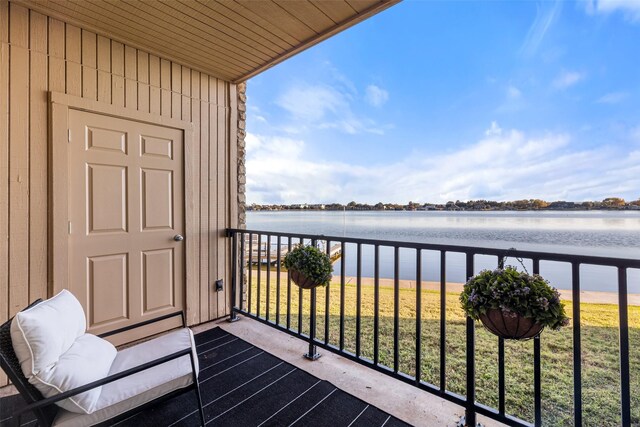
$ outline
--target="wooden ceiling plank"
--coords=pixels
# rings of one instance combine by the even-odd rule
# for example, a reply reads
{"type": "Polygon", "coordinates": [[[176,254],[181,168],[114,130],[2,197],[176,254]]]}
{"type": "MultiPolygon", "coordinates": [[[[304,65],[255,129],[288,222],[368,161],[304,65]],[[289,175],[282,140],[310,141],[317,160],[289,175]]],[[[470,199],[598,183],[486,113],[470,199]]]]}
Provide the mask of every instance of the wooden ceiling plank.
{"type": "Polygon", "coordinates": [[[346,0],[349,5],[355,10],[359,13],[360,13],[373,7],[377,4],[383,2],[380,0],[346,0]]]}
{"type": "Polygon", "coordinates": [[[273,0],[276,4],[303,23],[307,26],[311,28],[317,33],[319,33],[335,25],[336,23],[322,11],[316,7],[310,2],[303,2],[287,0],[273,0]]]}
{"type": "Polygon", "coordinates": [[[293,45],[272,34],[263,28],[252,23],[235,12],[225,7],[216,1],[197,0],[192,3],[198,6],[201,13],[233,30],[240,32],[250,39],[272,49],[277,52],[291,48],[293,45]]]}
{"type": "MultiPolygon", "coordinates": [[[[157,40],[162,40],[161,51],[172,52],[192,63],[194,56],[200,59],[208,58],[210,64],[224,64],[227,68],[232,69],[236,72],[240,70],[252,68],[252,66],[238,63],[235,59],[231,59],[223,54],[218,54],[207,49],[194,49],[193,45],[179,38],[173,37],[169,34],[145,26],[145,30],[140,30],[141,26],[136,25],[139,21],[131,19],[132,12],[123,17],[121,8],[116,8],[116,13],[102,7],[109,3],[101,2],[97,4],[81,0],[77,3],[73,0],[65,0],[63,7],[68,4],[75,4],[77,9],[67,10],[72,16],[82,14],[77,18],[84,22],[96,26],[109,36],[115,28],[118,34],[124,35],[129,34],[123,41],[142,41],[141,46],[158,46],[157,40]],[[185,57],[189,52],[193,51],[194,55],[185,57]]],[[[144,14],[138,19],[145,19],[144,14]]]]}
{"type": "MultiPolygon", "coordinates": [[[[117,5],[119,6],[111,12],[135,24],[140,24],[140,21],[131,20],[130,16],[133,15],[144,21],[144,25],[133,26],[134,28],[143,27],[146,29],[140,34],[156,34],[165,39],[167,43],[172,44],[177,42],[182,43],[186,52],[194,52],[197,56],[202,52],[206,52],[211,56],[231,62],[235,63],[239,68],[250,68],[261,62],[239,55],[235,50],[227,48],[216,43],[212,42],[203,43],[203,35],[198,35],[183,28],[177,32],[175,25],[165,19],[165,15],[157,10],[163,6],[159,3],[154,2],[152,6],[144,9],[138,6],[141,1],[130,2],[125,0],[118,0],[117,5]],[[150,19],[150,15],[156,18],[152,22],[150,19]],[[184,38],[176,36],[176,33],[184,36],[184,38]],[[167,31],[159,31],[158,28],[162,29],[167,31]]],[[[96,8],[102,7],[109,2],[102,1],[94,3],[96,8]]],[[[70,0],[76,2],[81,1],[85,6],[89,3],[84,0],[70,0]]],[[[102,21],[106,25],[109,23],[102,21]]]]}
{"type": "MultiPolygon", "coordinates": [[[[156,39],[152,41],[147,39],[147,43],[142,43],[138,40],[138,36],[125,29],[121,29],[116,33],[113,31],[108,31],[101,27],[87,23],[87,17],[83,14],[69,9],[63,5],[57,4],[50,2],[44,7],[37,2],[33,2],[24,0],[12,0],[52,17],[69,23],[78,27],[83,27],[87,29],[106,36],[116,41],[138,49],[148,51],[164,58],[169,58],[173,61],[177,61],[181,63],[223,79],[230,80],[239,73],[237,71],[233,72],[227,71],[221,67],[219,62],[208,62],[201,56],[198,62],[193,62],[193,58],[185,55],[178,49],[174,50],[170,48],[165,44],[159,47],[156,39]]],[[[113,26],[113,22],[109,23],[113,26]]]]}
{"type": "Polygon", "coordinates": [[[299,39],[283,30],[280,26],[272,23],[258,14],[234,0],[217,3],[221,5],[237,14],[250,26],[252,25],[260,27],[272,34],[288,42],[293,46],[299,45],[303,39],[299,39]]]}
{"type": "Polygon", "coordinates": [[[197,3],[191,1],[184,3],[177,0],[158,0],[175,10],[180,10],[183,14],[191,19],[190,23],[198,28],[210,38],[222,41],[226,44],[242,51],[253,57],[259,57],[261,62],[278,53],[277,52],[264,46],[257,42],[248,38],[241,33],[225,26],[213,20],[198,10],[202,6],[197,3]]]}
{"type": "Polygon", "coordinates": [[[202,49],[210,49],[218,52],[228,58],[233,58],[237,64],[250,67],[254,67],[258,63],[264,61],[264,59],[257,60],[253,55],[237,48],[229,47],[225,43],[221,43],[218,38],[213,38],[195,24],[192,19],[180,11],[156,0],[118,0],[136,9],[138,13],[142,15],[148,14],[154,17],[153,23],[166,30],[175,34],[183,35],[202,49]],[[183,25],[177,25],[178,20],[183,25]]]}
{"type": "Polygon", "coordinates": [[[319,9],[333,20],[334,22],[339,23],[347,19],[357,12],[344,0],[313,0],[312,4],[319,9]]]}
{"type": "MultiPolygon", "coordinates": [[[[137,43],[136,47],[143,46],[142,50],[148,51],[153,46],[159,47],[158,51],[170,56],[180,58],[182,64],[185,61],[192,65],[195,54],[199,60],[208,59],[208,64],[220,64],[224,59],[226,68],[232,68],[236,72],[243,69],[251,68],[251,66],[241,65],[236,60],[231,60],[224,54],[215,54],[209,50],[195,50],[192,45],[183,40],[174,38],[170,34],[159,32],[148,26],[143,27],[147,30],[140,30],[139,21],[131,19],[131,14],[123,15],[121,7],[115,7],[106,1],[94,2],[83,0],[59,0],[59,6],[67,9],[66,15],[77,16],[81,26],[92,25],[108,36],[114,37],[113,29],[117,30],[115,34],[123,36],[121,40],[126,44],[137,43]],[[157,42],[158,39],[164,41],[160,46],[157,42]],[[190,52],[195,53],[191,56],[184,56],[190,52]],[[71,10],[68,5],[76,7],[71,10]]],[[[145,16],[138,17],[146,22],[145,16]]]]}
{"type": "Polygon", "coordinates": [[[271,0],[235,0],[235,2],[251,12],[260,16],[265,20],[275,26],[299,40],[303,41],[312,37],[317,34],[312,28],[306,25],[271,0]]]}
{"type": "Polygon", "coordinates": [[[223,34],[225,38],[229,38],[243,44],[244,48],[253,48],[258,50],[271,56],[277,54],[284,49],[276,44],[266,42],[265,38],[255,33],[249,28],[240,27],[232,21],[215,13],[210,9],[200,3],[190,0],[171,0],[172,3],[179,4],[190,8],[190,14],[194,13],[198,14],[200,20],[209,28],[223,34]]]}

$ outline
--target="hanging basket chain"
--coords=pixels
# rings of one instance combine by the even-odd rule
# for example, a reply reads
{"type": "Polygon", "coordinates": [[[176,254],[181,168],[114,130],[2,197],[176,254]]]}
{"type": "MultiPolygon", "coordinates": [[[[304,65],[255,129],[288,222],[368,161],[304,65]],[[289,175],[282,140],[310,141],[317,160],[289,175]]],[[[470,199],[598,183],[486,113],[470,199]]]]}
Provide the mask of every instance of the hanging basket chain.
{"type": "MultiPolygon", "coordinates": [[[[498,265],[500,269],[504,269],[504,267],[505,259],[509,257],[509,254],[517,250],[518,249],[514,247],[510,247],[512,248],[507,249],[504,254],[499,258],[499,262],[498,265]]],[[[512,256],[512,257],[516,259],[522,267],[525,273],[529,275],[529,273],[525,265],[524,266],[524,261],[522,257],[512,256]]]]}

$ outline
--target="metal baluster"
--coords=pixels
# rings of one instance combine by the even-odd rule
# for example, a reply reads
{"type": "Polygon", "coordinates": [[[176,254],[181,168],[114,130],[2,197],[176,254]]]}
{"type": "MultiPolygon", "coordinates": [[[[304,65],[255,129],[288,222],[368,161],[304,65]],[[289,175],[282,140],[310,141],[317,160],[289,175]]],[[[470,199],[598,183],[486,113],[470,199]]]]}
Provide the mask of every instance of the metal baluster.
{"type": "Polygon", "coordinates": [[[446,251],[440,251],[440,391],[443,392],[446,390],[446,251]]]}
{"type": "Polygon", "coordinates": [[[379,245],[375,245],[374,250],[374,338],[374,356],[373,360],[375,365],[378,365],[379,361],[379,245]]]}
{"type": "Polygon", "coordinates": [[[422,321],[421,317],[422,303],[422,288],[421,290],[422,267],[421,250],[417,248],[416,253],[416,337],[415,360],[415,378],[416,384],[419,384],[421,380],[421,338],[422,330],[421,326],[422,321]]]}
{"type": "Polygon", "coordinates": [[[574,426],[582,426],[582,404],[581,369],[581,345],[580,310],[580,264],[576,262],[572,262],[572,285],[573,307],[573,357],[574,379],[574,426]]]}
{"type": "Polygon", "coordinates": [[[629,353],[629,337],[628,314],[628,294],[627,273],[626,268],[618,267],[618,282],[619,304],[619,316],[620,330],[619,341],[621,386],[622,426],[631,426],[630,376],[629,353]]]}
{"type": "Polygon", "coordinates": [[[276,324],[280,325],[280,305],[281,295],[280,297],[281,289],[281,277],[280,279],[281,273],[281,236],[277,236],[277,268],[276,272],[277,276],[276,281],[276,324]]]}
{"type": "Polygon", "coordinates": [[[267,235],[266,252],[266,261],[267,259],[266,268],[266,301],[265,316],[266,320],[270,320],[270,303],[271,297],[270,293],[271,289],[270,277],[271,269],[271,235],[267,235]]]}
{"type": "Polygon", "coordinates": [[[342,253],[340,279],[340,316],[339,347],[341,351],[344,350],[345,340],[345,279],[346,245],[344,241],[341,241],[341,247],[342,253]]]}
{"type": "MultiPolygon", "coordinates": [[[[504,345],[505,347],[504,339],[498,336],[498,385],[499,399],[498,410],[501,415],[505,415],[505,350],[504,345]]],[[[498,267],[503,270],[505,262],[505,257],[499,256],[498,267]]]]}
{"type": "Polygon", "coordinates": [[[249,266],[248,289],[248,297],[247,306],[248,304],[247,312],[251,313],[252,309],[252,285],[253,279],[252,281],[253,259],[253,233],[249,233],[249,266]]]}
{"type": "Polygon", "coordinates": [[[362,296],[361,287],[362,259],[361,250],[362,248],[360,242],[357,245],[357,266],[356,289],[357,293],[356,298],[356,347],[355,349],[356,357],[360,358],[361,352],[361,302],[362,296]]]}
{"type": "MultiPolygon", "coordinates": [[[[316,334],[317,320],[317,315],[316,311],[317,307],[317,288],[313,287],[310,291],[310,323],[309,344],[309,348],[308,353],[304,353],[304,357],[310,360],[317,360],[320,356],[314,343],[316,334]]],[[[311,243],[315,248],[317,246],[317,242],[314,238],[311,243]]]]}
{"type": "Polygon", "coordinates": [[[240,299],[239,303],[240,311],[243,311],[244,307],[244,302],[243,295],[244,297],[245,273],[246,269],[245,262],[245,252],[246,248],[245,241],[247,237],[245,233],[241,232],[240,251],[240,299]]]}
{"type": "MultiPolygon", "coordinates": [[[[291,272],[287,271],[287,303],[286,326],[289,331],[291,328],[291,278],[290,273],[291,272]]],[[[288,254],[292,249],[291,241],[291,237],[287,237],[287,242],[288,254]]]]}
{"type": "Polygon", "coordinates": [[[394,348],[393,367],[394,373],[398,373],[399,369],[399,305],[400,301],[399,296],[399,247],[395,245],[394,250],[394,343],[393,350],[394,348]]]}
{"type": "Polygon", "coordinates": [[[257,307],[256,308],[256,316],[260,317],[261,293],[261,251],[262,235],[258,233],[257,248],[257,282],[256,303],[257,307]]]}
{"type": "MultiPolygon", "coordinates": [[[[539,427],[542,425],[542,410],[541,387],[541,339],[539,335],[533,339],[534,353],[534,426],[539,427]]],[[[533,274],[539,274],[539,259],[533,259],[533,274]]]]}
{"type": "MultiPolygon", "coordinates": [[[[302,335],[303,327],[303,289],[299,287],[298,288],[299,293],[298,298],[299,309],[298,312],[298,333],[302,335]]],[[[300,236],[299,241],[300,245],[304,244],[304,240],[300,236]]]]}
{"type": "MultiPolygon", "coordinates": [[[[471,317],[467,317],[466,322],[466,399],[465,420],[466,426],[476,426],[475,397],[475,322],[471,317]]],[[[473,253],[466,253],[466,279],[472,277],[474,273],[474,257],[473,253]]]]}
{"type": "MultiPolygon", "coordinates": [[[[326,285],[325,306],[325,332],[324,330],[325,337],[324,341],[326,345],[329,343],[330,325],[330,288],[331,284],[330,283],[326,285]]],[[[331,258],[331,242],[327,240],[326,243],[327,244],[326,251],[327,255],[331,258]]]]}

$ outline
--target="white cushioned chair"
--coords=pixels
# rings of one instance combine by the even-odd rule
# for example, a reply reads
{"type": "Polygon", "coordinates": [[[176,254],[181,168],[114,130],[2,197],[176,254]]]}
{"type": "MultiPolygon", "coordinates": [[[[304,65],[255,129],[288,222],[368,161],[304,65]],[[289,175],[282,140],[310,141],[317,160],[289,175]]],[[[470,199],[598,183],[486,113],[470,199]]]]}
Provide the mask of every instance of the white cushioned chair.
{"type": "Polygon", "coordinates": [[[114,423],[157,402],[191,390],[195,391],[202,425],[205,421],[198,380],[198,362],[192,330],[186,328],[183,313],[178,312],[97,336],[86,333],[86,319],[81,305],[70,292],[65,290],[45,301],[36,301],[0,327],[0,365],[28,403],[15,416],[30,410],[34,412],[40,425],[55,426],[88,426],[114,423]],[[182,316],[183,328],[169,332],[156,338],[119,351],[103,338],[178,315],[182,316]]]}

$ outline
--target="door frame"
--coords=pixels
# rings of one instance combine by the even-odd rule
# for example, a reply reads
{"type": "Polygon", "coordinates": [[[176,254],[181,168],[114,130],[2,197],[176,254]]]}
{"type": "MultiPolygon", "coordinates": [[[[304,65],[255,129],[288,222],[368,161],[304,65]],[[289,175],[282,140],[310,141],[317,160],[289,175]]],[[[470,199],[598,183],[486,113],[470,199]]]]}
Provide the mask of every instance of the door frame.
{"type": "Polygon", "coordinates": [[[48,262],[49,274],[48,293],[49,297],[64,289],[69,280],[68,233],[69,203],[68,199],[69,125],[69,110],[76,110],[176,129],[183,131],[184,139],[184,188],[185,272],[184,283],[186,318],[188,325],[199,323],[200,316],[199,291],[199,283],[196,264],[197,258],[197,236],[198,232],[194,192],[197,166],[199,162],[196,150],[193,149],[194,123],[111,105],[96,101],[55,92],[49,92],[49,192],[49,258],[48,262]]]}

